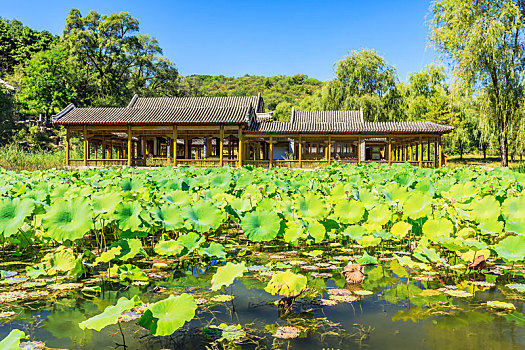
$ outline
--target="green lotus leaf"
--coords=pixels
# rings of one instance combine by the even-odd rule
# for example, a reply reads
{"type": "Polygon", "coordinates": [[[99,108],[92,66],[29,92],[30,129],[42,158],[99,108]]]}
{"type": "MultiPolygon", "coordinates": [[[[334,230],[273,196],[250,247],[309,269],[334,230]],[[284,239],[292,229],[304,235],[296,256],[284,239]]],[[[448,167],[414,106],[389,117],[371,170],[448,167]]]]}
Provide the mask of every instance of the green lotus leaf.
{"type": "Polygon", "coordinates": [[[210,180],[210,187],[219,188],[224,189],[230,187],[231,182],[232,178],[231,174],[228,172],[224,172],[222,173],[218,173],[213,175],[210,180]]]}
{"type": "Polygon", "coordinates": [[[244,263],[234,264],[228,261],[225,266],[220,266],[217,271],[213,276],[211,282],[212,287],[210,288],[215,291],[225,286],[227,287],[232,284],[236,278],[243,276],[243,273],[246,268],[244,263]]]}
{"type": "Polygon", "coordinates": [[[101,263],[105,263],[109,262],[114,259],[121,254],[122,247],[119,246],[115,246],[102,253],[99,257],[96,258],[92,266],[96,266],[101,263]]]}
{"type": "Polygon", "coordinates": [[[27,266],[26,269],[26,275],[31,279],[35,279],[41,276],[47,276],[46,265],[45,263],[41,263],[36,265],[36,268],[31,266],[27,266]]]}
{"type": "Polygon", "coordinates": [[[285,297],[290,296],[294,297],[299,295],[306,288],[307,282],[307,277],[299,274],[295,274],[290,271],[292,270],[288,270],[284,272],[279,272],[273,275],[271,279],[265,288],[265,291],[273,295],[277,294],[285,297]]]}
{"type": "Polygon", "coordinates": [[[182,210],[177,207],[172,205],[164,204],[163,206],[154,208],[151,212],[153,220],[161,224],[164,229],[169,230],[175,230],[180,229],[184,227],[184,219],[182,215],[182,210]]]}
{"type": "Polygon", "coordinates": [[[229,201],[229,204],[233,210],[234,209],[237,213],[243,213],[252,209],[252,202],[248,199],[242,198],[238,198],[236,197],[229,201]]]}
{"type": "Polygon", "coordinates": [[[27,337],[24,332],[18,329],[13,329],[5,338],[0,341],[0,349],[5,350],[20,350],[20,340],[22,339],[26,339],[27,337]]]}
{"type": "Polygon", "coordinates": [[[115,216],[119,229],[126,231],[128,230],[133,231],[138,231],[139,227],[142,223],[141,215],[142,215],[144,210],[138,201],[131,202],[122,202],[118,204],[115,210],[115,216]]]}
{"type": "Polygon", "coordinates": [[[362,218],[364,214],[365,210],[364,205],[358,201],[352,200],[344,200],[346,201],[341,201],[337,203],[334,207],[334,214],[342,223],[347,224],[351,224],[358,223],[362,218]]]}
{"type": "Polygon", "coordinates": [[[180,190],[176,190],[174,191],[168,192],[164,197],[168,202],[177,206],[181,207],[187,205],[191,202],[192,199],[189,193],[185,191],[180,190]]]}
{"type": "Polygon", "coordinates": [[[445,260],[440,257],[436,250],[427,247],[420,243],[414,252],[414,256],[420,260],[424,262],[428,262],[430,261],[434,263],[445,263],[445,260]],[[421,259],[421,256],[427,257],[422,259],[421,259]]]}
{"type": "Polygon", "coordinates": [[[366,265],[374,265],[378,263],[378,259],[374,257],[369,255],[366,251],[364,251],[362,256],[355,260],[357,264],[366,265]]]}
{"type": "Polygon", "coordinates": [[[191,206],[188,206],[183,209],[182,215],[195,230],[202,233],[216,230],[223,222],[224,217],[221,211],[207,201],[202,200],[191,206]]]}
{"type": "Polygon", "coordinates": [[[453,224],[450,220],[443,218],[438,219],[430,219],[425,222],[422,229],[425,236],[429,239],[434,241],[441,237],[450,237],[453,232],[453,224]]]}
{"type": "Polygon", "coordinates": [[[324,199],[318,196],[311,193],[307,193],[304,197],[300,197],[295,200],[294,204],[296,212],[303,218],[316,219],[322,219],[328,214],[328,210],[325,203],[324,199]]]}
{"type": "Polygon", "coordinates": [[[289,243],[293,243],[298,241],[300,239],[305,239],[307,238],[307,234],[305,232],[304,226],[300,223],[296,221],[289,221],[291,222],[287,222],[287,226],[284,232],[284,238],[285,242],[289,243]]]}
{"type": "Polygon", "coordinates": [[[503,315],[503,316],[507,321],[515,323],[519,326],[525,326],[525,315],[524,313],[516,312],[512,312],[514,313],[503,315]]]}
{"type": "Polygon", "coordinates": [[[73,269],[76,264],[76,260],[72,250],[66,249],[62,246],[54,252],[46,254],[42,260],[48,270],[48,274],[54,274],[57,272],[67,272],[73,269]]]}
{"type": "Polygon", "coordinates": [[[182,242],[181,243],[186,250],[187,255],[188,254],[192,252],[204,241],[204,237],[194,232],[191,232],[186,234],[180,235],[177,240],[177,241],[182,242]]]}
{"type": "Polygon", "coordinates": [[[369,210],[376,206],[379,202],[379,200],[377,196],[369,190],[363,188],[359,190],[358,195],[360,202],[364,205],[367,210],[369,210]]]}
{"type": "Polygon", "coordinates": [[[123,178],[119,183],[119,185],[122,189],[123,191],[127,192],[129,191],[134,192],[138,191],[142,188],[144,187],[144,183],[142,180],[135,178],[123,178]]]}
{"type": "Polygon", "coordinates": [[[150,331],[150,333],[156,336],[167,336],[172,334],[178,329],[182,327],[185,323],[190,321],[194,318],[197,307],[194,297],[188,294],[183,294],[176,296],[171,295],[171,296],[152,305],[148,309],[137,323],[150,331]]]}
{"type": "Polygon", "coordinates": [[[146,281],[148,280],[148,276],[138,267],[132,264],[126,264],[119,266],[117,269],[117,274],[119,278],[119,280],[123,281],[127,279],[133,282],[138,281],[146,281]]]}
{"type": "Polygon", "coordinates": [[[109,217],[114,211],[117,206],[122,200],[121,193],[114,191],[110,192],[104,192],[98,193],[92,196],[91,201],[93,208],[94,213],[98,215],[102,215],[105,217],[109,217]]]}
{"type": "Polygon", "coordinates": [[[323,241],[326,235],[326,230],[324,226],[319,222],[318,221],[308,220],[307,231],[310,237],[312,237],[316,243],[319,243],[323,241]]]}
{"type": "Polygon", "coordinates": [[[525,260],[525,236],[521,235],[519,236],[510,236],[505,238],[498,243],[493,248],[497,253],[499,257],[511,262],[517,262],[525,260]]]}
{"type": "Polygon", "coordinates": [[[487,304],[488,307],[496,309],[511,310],[516,310],[516,308],[514,304],[506,302],[498,301],[488,301],[487,304]]]}
{"type": "Polygon", "coordinates": [[[360,239],[369,232],[362,226],[356,225],[351,225],[346,228],[342,233],[343,235],[347,236],[356,241],[360,239]]]}
{"type": "Polygon", "coordinates": [[[357,240],[358,244],[364,247],[376,246],[380,244],[381,242],[381,238],[377,237],[375,237],[372,235],[365,235],[367,236],[363,236],[361,239],[357,240]]]}
{"type": "Polygon", "coordinates": [[[6,237],[16,234],[23,224],[26,218],[32,214],[35,206],[33,202],[29,199],[24,199],[14,198],[15,199],[5,198],[0,200],[0,234],[6,237]]]}
{"type": "Polygon", "coordinates": [[[525,216],[519,221],[514,221],[508,220],[505,225],[505,229],[506,231],[511,233],[515,233],[519,235],[525,235],[525,216]]]}
{"type": "Polygon", "coordinates": [[[368,221],[379,225],[383,225],[389,222],[392,218],[392,212],[388,206],[384,204],[379,204],[369,211],[368,220],[368,221]]]}
{"type": "Polygon", "coordinates": [[[412,229],[412,225],[406,222],[401,221],[396,223],[391,227],[391,228],[390,232],[398,239],[403,239],[412,229]]]}
{"type": "Polygon", "coordinates": [[[256,212],[251,212],[244,215],[241,222],[241,226],[244,232],[251,241],[255,242],[268,241],[274,239],[280,231],[281,221],[278,215],[273,212],[267,211],[254,211],[256,212]]]}
{"type": "Polygon", "coordinates": [[[500,204],[493,196],[487,196],[483,198],[476,198],[470,203],[471,207],[471,217],[478,222],[495,221],[497,220],[500,214],[500,204]]]}
{"type": "Polygon", "coordinates": [[[241,325],[228,325],[222,322],[219,326],[213,325],[204,328],[203,331],[207,338],[214,341],[221,342],[225,342],[229,343],[238,341],[246,336],[246,332],[242,329],[241,325]]]}
{"type": "Polygon", "coordinates": [[[393,205],[398,205],[399,207],[403,207],[405,202],[409,196],[409,192],[403,187],[396,183],[391,183],[386,186],[382,192],[385,194],[385,198],[393,205]]]}
{"type": "Polygon", "coordinates": [[[99,331],[107,326],[114,324],[117,324],[119,318],[123,313],[131,310],[135,306],[140,304],[140,299],[136,296],[132,297],[134,298],[128,299],[125,297],[121,297],[114,306],[108,306],[102,313],[83,321],[78,324],[82,330],[86,329],[91,329],[99,331]]]}
{"type": "Polygon", "coordinates": [[[449,191],[443,193],[443,196],[453,201],[458,201],[456,202],[464,203],[470,200],[475,197],[478,193],[478,189],[473,182],[469,182],[456,184],[451,187],[449,191]]]}
{"type": "Polygon", "coordinates": [[[501,209],[504,216],[507,221],[516,222],[524,222],[525,214],[525,195],[521,194],[520,196],[516,197],[510,197],[505,200],[502,205],[501,209]]]}
{"type": "Polygon", "coordinates": [[[432,199],[430,196],[422,194],[415,194],[410,196],[410,198],[404,203],[403,208],[403,214],[408,217],[415,220],[429,216],[432,214],[432,199]]]}
{"type": "Polygon", "coordinates": [[[497,221],[497,219],[492,218],[484,220],[481,220],[479,225],[478,228],[479,228],[481,232],[491,234],[499,234],[502,232],[503,228],[503,222],[499,221],[497,221]]]}
{"type": "Polygon", "coordinates": [[[140,239],[123,239],[125,240],[116,241],[111,244],[110,248],[116,247],[120,247],[121,249],[120,253],[115,258],[122,261],[126,261],[133,258],[141,251],[143,255],[147,256],[142,247],[142,243],[140,239]]]}
{"type": "Polygon", "coordinates": [[[226,252],[224,247],[222,244],[214,242],[210,242],[212,243],[206,243],[198,249],[198,251],[199,255],[204,256],[223,258],[226,256],[226,252]]]}
{"type": "Polygon", "coordinates": [[[87,201],[79,198],[69,200],[59,200],[53,204],[47,213],[42,219],[42,226],[44,227],[46,236],[58,241],[70,240],[73,241],[81,238],[93,228],[93,222],[92,220],[93,212],[87,201]]]}
{"type": "Polygon", "coordinates": [[[158,242],[155,246],[154,250],[157,254],[161,255],[174,256],[180,255],[183,251],[185,247],[184,246],[182,242],[174,240],[163,240],[158,242]]]}

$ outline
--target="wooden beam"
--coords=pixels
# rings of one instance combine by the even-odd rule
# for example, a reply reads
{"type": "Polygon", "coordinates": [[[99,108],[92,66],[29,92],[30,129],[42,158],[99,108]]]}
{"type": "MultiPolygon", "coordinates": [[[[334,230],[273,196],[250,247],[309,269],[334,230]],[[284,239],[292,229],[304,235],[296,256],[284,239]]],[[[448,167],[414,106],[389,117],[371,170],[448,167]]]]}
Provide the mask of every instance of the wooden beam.
{"type": "Polygon", "coordinates": [[[220,162],[220,166],[223,166],[224,164],[223,158],[224,142],[224,125],[221,125],[220,132],[220,139],[219,148],[219,152],[220,158],[219,156],[220,162]]]}
{"type": "Polygon", "coordinates": [[[128,125],[127,134],[128,132],[127,149],[127,166],[129,167],[131,166],[132,148],[132,138],[131,129],[131,125],[128,125]]]}
{"type": "Polygon", "coordinates": [[[66,165],[69,166],[70,164],[70,131],[68,127],[66,127],[66,165]]]}

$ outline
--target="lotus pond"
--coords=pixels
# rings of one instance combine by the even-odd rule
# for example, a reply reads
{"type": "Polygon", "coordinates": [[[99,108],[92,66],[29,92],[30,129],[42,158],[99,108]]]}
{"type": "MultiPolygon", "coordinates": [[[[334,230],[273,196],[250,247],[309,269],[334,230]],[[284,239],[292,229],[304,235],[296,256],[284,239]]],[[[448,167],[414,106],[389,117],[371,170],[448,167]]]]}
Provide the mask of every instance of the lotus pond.
{"type": "Polygon", "coordinates": [[[525,175],[502,168],[489,172],[476,168],[422,169],[406,165],[384,166],[373,164],[365,166],[338,165],[315,171],[291,171],[287,169],[231,168],[199,169],[195,168],[121,169],[75,171],[12,172],[0,170],[0,349],[356,349],[524,349],[525,345],[525,175]]]}

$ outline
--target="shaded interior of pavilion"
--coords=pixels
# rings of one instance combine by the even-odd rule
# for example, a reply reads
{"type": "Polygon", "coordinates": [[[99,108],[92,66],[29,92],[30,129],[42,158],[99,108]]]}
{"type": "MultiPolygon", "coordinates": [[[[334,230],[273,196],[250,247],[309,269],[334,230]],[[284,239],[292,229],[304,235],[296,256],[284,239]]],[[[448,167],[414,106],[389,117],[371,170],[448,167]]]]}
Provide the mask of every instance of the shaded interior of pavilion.
{"type": "Polygon", "coordinates": [[[67,164],[73,166],[102,166],[117,165],[140,166],[154,166],[167,165],[192,166],[250,165],[266,167],[314,168],[338,162],[359,164],[375,162],[382,163],[407,163],[423,167],[438,167],[442,165],[441,152],[441,135],[393,135],[386,137],[375,137],[371,135],[281,135],[245,134],[238,128],[228,128],[217,126],[217,130],[198,130],[181,127],[170,127],[163,131],[126,128],[113,130],[85,127],[68,127],[67,164]],[[75,154],[81,154],[82,158],[70,157],[70,140],[72,137],[80,138],[84,150],[75,154]]]}

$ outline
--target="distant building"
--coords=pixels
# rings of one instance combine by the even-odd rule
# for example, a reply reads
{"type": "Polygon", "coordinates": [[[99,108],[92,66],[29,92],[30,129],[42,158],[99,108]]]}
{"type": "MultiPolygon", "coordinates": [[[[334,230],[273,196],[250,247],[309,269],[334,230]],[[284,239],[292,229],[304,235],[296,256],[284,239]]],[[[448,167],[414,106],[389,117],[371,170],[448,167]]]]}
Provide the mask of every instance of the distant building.
{"type": "Polygon", "coordinates": [[[192,97],[170,98],[142,98],[135,95],[127,106],[122,108],[77,108],[72,104],[53,117],[56,124],[67,126],[68,141],[73,132],[84,138],[84,159],[70,159],[68,145],[67,162],[71,165],[145,165],[148,158],[156,159],[163,163],[175,165],[214,166],[229,165],[233,166],[250,165],[269,167],[313,168],[337,162],[354,163],[383,162],[387,164],[405,162],[424,167],[441,167],[441,136],[452,131],[453,127],[427,122],[364,122],[362,111],[292,111],[289,122],[274,121],[271,114],[264,111],[264,101],[260,94],[256,96],[244,97],[192,97]]]}

